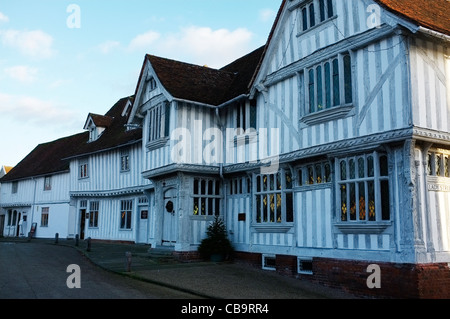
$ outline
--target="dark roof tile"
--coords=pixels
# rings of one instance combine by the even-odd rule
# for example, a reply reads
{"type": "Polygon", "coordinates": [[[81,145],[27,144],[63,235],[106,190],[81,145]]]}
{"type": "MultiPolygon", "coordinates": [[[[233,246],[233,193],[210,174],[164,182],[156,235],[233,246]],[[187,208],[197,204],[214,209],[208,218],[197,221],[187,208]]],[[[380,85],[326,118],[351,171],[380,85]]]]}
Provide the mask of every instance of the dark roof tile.
{"type": "Polygon", "coordinates": [[[1,182],[7,182],[34,177],[58,173],[68,171],[71,158],[82,156],[115,148],[124,145],[139,142],[142,137],[142,129],[126,131],[125,125],[127,122],[127,116],[122,116],[123,109],[127,105],[129,98],[123,98],[114,105],[104,117],[110,119],[109,124],[104,133],[94,142],[88,143],[89,133],[87,132],[82,133],[59,139],[55,141],[38,145],[32,152],[28,155],[6,175],[0,181],[1,182]]]}
{"type": "Polygon", "coordinates": [[[148,59],[165,89],[175,98],[207,104],[214,106],[218,106],[239,95],[248,93],[250,83],[263,52],[263,47],[262,47],[233,62],[221,69],[215,69],[204,66],[200,66],[181,62],[151,55],[146,55],[148,59]]]}

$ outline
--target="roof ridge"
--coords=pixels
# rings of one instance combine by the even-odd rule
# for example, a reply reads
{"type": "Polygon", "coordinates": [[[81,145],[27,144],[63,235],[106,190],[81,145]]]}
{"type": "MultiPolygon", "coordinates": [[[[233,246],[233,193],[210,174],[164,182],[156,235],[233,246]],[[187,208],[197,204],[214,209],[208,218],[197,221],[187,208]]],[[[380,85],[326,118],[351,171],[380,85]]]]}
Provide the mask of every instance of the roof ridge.
{"type": "MultiPolygon", "coordinates": [[[[214,72],[233,74],[232,72],[222,70],[222,68],[219,69],[210,67],[206,65],[202,65],[204,66],[198,64],[187,62],[182,61],[164,57],[159,56],[150,54],[146,54],[146,58],[152,57],[153,58],[164,60],[166,61],[184,65],[199,68],[197,69],[202,69],[210,71],[216,71],[214,72]]],[[[232,63],[235,61],[231,62],[232,63]]]]}

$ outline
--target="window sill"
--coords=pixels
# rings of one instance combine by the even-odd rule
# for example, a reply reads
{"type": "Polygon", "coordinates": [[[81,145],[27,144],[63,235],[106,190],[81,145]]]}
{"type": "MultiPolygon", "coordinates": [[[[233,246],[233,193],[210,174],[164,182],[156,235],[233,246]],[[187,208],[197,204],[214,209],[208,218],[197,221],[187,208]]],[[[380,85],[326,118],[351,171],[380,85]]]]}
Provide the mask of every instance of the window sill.
{"type": "Polygon", "coordinates": [[[235,136],[234,142],[234,146],[247,144],[247,137],[248,139],[249,144],[255,143],[257,142],[258,134],[255,130],[254,132],[247,134],[242,134],[235,136]]]}
{"type": "Polygon", "coordinates": [[[253,228],[256,232],[261,233],[286,233],[290,231],[293,227],[293,225],[285,225],[279,224],[281,225],[275,224],[273,225],[253,225],[253,228]]]}
{"type": "Polygon", "coordinates": [[[344,234],[380,234],[384,232],[388,227],[392,225],[392,222],[375,222],[371,223],[365,222],[341,222],[334,225],[344,234]]]}
{"type": "Polygon", "coordinates": [[[349,116],[354,109],[354,104],[346,104],[342,106],[338,106],[321,111],[313,113],[306,115],[301,118],[300,122],[308,126],[315,125],[330,121],[344,118],[349,116]]]}
{"type": "Polygon", "coordinates": [[[190,220],[203,221],[214,221],[214,220],[216,216],[214,215],[191,215],[190,218],[190,220]]]}
{"type": "Polygon", "coordinates": [[[148,142],[146,145],[148,151],[150,151],[158,149],[166,145],[169,140],[168,136],[154,141],[148,142]]]}

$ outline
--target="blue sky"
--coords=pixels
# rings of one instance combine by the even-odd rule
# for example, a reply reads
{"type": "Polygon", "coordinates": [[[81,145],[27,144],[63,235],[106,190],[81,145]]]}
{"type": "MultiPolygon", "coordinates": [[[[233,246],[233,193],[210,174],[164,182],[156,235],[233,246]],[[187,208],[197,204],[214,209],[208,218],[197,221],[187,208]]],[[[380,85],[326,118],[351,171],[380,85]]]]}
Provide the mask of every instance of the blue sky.
{"type": "Polygon", "coordinates": [[[169,1],[155,0],[73,0],[69,1],[61,0],[0,0],[0,165],[14,166],[39,144],[80,132],[89,112],[104,114],[121,98],[133,94],[144,58],[147,53],[195,64],[219,68],[252,51],[265,43],[282,0],[173,0],[169,1]]]}

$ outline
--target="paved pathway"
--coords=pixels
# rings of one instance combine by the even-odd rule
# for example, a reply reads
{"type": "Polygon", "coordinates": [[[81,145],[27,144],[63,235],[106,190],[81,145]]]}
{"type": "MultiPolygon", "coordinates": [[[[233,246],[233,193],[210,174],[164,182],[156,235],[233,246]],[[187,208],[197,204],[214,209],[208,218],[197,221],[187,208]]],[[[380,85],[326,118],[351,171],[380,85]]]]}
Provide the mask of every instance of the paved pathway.
{"type": "Polygon", "coordinates": [[[129,278],[105,271],[94,265],[73,248],[46,244],[0,242],[0,299],[157,299],[161,298],[168,299],[191,299],[196,297],[190,294],[129,278]],[[79,265],[81,274],[80,279],[81,289],[68,289],[67,284],[67,278],[73,274],[67,272],[67,267],[72,264],[79,265]]]}

